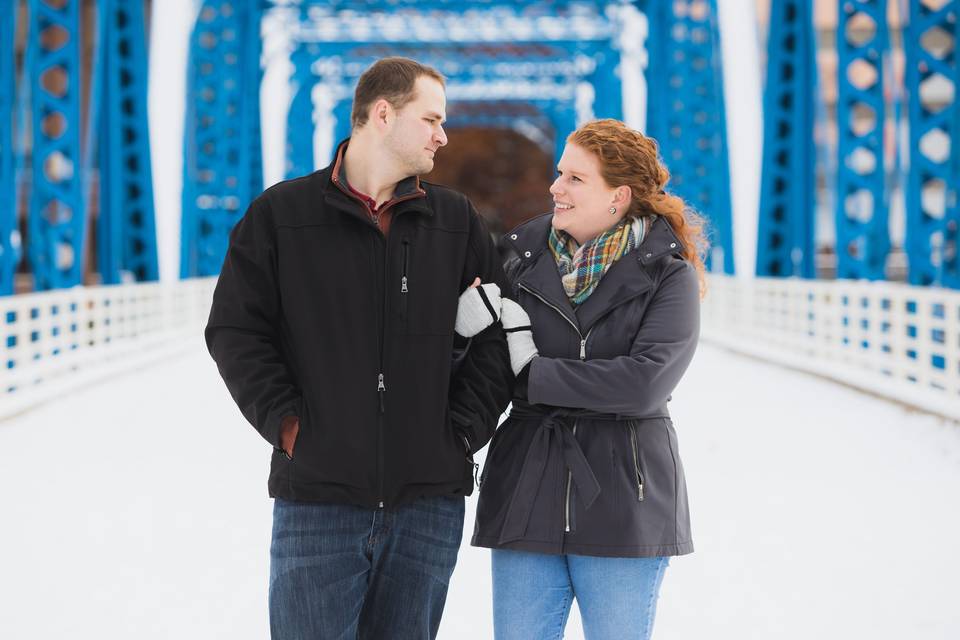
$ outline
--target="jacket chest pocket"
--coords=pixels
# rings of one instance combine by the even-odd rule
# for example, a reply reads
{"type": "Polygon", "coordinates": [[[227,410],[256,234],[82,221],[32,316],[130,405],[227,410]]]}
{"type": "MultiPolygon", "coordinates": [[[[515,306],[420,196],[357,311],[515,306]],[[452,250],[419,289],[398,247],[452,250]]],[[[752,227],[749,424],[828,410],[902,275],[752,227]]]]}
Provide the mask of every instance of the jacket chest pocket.
{"type": "Polygon", "coordinates": [[[458,286],[463,259],[458,260],[455,252],[438,241],[446,239],[451,245],[456,243],[448,234],[422,234],[427,237],[404,237],[399,244],[397,267],[399,276],[395,285],[399,298],[397,307],[400,324],[407,335],[452,335],[459,293],[458,286]],[[445,236],[436,239],[432,235],[445,236]]]}
{"type": "Polygon", "coordinates": [[[408,311],[409,289],[409,273],[410,241],[408,237],[404,237],[401,244],[401,267],[400,290],[400,312],[401,322],[406,323],[408,311]]]}

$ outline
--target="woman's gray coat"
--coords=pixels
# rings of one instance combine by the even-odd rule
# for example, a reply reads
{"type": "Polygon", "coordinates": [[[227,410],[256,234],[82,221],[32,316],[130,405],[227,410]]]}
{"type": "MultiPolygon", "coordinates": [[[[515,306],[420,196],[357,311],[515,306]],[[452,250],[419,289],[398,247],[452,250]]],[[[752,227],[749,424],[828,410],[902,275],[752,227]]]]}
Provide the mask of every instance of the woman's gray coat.
{"type": "Polygon", "coordinates": [[[510,254],[505,268],[513,291],[506,294],[516,299],[529,314],[539,355],[531,363],[526,397],[515,397],[510,417],[498,428],[489,448],[482,480],[472,545],[558,554],[623,557],[679,555],[693,551],[685,480],[675,431],[667,409],[667,401],[694,355],[699,329],[699,281],[694,267],[681,257],[682,244],[664,218],[657,218],[641,244],[612,265],[588,299],[575,311],[564,292],[554,258],[546,245],[552,216],[548,214],[526,222],[502,239],[510,254]]]}

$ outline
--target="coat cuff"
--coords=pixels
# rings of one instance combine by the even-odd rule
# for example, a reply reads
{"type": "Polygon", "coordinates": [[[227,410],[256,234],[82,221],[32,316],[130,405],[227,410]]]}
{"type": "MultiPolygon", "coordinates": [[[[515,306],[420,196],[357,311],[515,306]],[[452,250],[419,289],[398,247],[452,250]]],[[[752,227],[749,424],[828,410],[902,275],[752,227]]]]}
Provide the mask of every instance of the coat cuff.
{"type": "Polygon", "coordinates": [[[527,401],[531,404],[549,404],[544,397],[541,383],[545,372],[544,366],[548,365],[549,358],[539,357],[535,357],[530,361],[526,367],[528,369],[527,380],[527,401]]]}

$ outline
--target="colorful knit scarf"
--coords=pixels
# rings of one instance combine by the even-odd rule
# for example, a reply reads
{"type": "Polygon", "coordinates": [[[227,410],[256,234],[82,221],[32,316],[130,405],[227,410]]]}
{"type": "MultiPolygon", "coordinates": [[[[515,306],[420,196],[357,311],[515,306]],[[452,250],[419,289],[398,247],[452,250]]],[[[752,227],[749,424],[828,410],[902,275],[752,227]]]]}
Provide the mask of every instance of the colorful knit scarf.
{"type": "Polygon", "coordinates": [[[582,304],[591,294],[607,271],[616,261],[641,243],[652,218],[632,219],[625,218],[617,225],[580,246],[574,238],[565,232],[551,228],[548,244],[557,264],[565,292],[575,307],[582,304]]]}

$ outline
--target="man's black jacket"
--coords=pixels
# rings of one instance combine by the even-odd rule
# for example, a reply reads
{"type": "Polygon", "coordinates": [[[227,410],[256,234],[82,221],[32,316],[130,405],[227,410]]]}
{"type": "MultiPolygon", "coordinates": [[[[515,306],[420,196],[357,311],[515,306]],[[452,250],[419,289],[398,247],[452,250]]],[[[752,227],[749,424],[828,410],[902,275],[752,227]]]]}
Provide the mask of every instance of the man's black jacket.
{"type": "Polygon", "coordinates": [[[244,416],[274,448],[269,481],[269,495],[288,499],[356,504],[371,507],[395,505],[434,495],[470,495],[474,483],[461,434],[466,436],[472,453],[487,444],[509,399],[512,379],[504,334],[498,323],[473,338],[455,373],[451,369],[458,296],[476,277],[505,286],[500,260],[488,232],[467,198],[454,190],[410,178],[397,186],[389,232],[385,238],[359,201],[332,180],[333,167],[273,186],[255,200],[230,235],[230,245],[216,289],[205,338],[225,383],[244,416]],[[300,416],[300,429],[290,461],[279,448],[279,424],[289,415],[300,416]]]}

